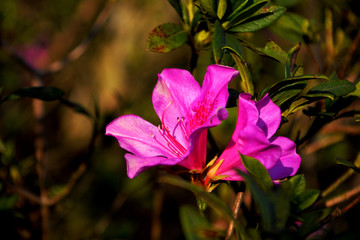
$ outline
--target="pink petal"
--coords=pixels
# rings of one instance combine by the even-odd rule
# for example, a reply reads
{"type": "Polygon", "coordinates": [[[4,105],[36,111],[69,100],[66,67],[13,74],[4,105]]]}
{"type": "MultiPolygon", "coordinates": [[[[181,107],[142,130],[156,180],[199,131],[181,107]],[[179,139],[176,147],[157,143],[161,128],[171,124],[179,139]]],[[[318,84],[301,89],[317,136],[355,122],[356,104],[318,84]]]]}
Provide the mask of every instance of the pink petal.
{"type": "Polygon", "coordinates": [[[268,138],[270,138],[275,134],[279,127],[281,122],[281,111],[279,107],[275,104],[273,103],[268,94],[266,95],[256,103],[256,107],[257,107],[260,113],[260,115],[257,125],[264,131],[268,138]]]}
{"type": "Polygon", "coordinates": [[[190,136],[189,145],[189,151],[191,152],[187,158],[180,162],[179,163],[178,165],[182,166],[190,170],[195,170],[195,169],[199,170],[204,168],[205,167],[206,161],[206,157],[207,135],[207,129],[198,129],[190,136]]]}
{"type": "Polygon", "coordinates": [[[274,144],[275,144],[281,147],[282,151],[282,155],[281,155],[280,159],[275,166],[269,169],[269,173],[272,179],[280,179],[288,176],[292,176],[295,175],[300,166],[301,160],[300,156],[296,153],[296,144],[292,141],[289,139],[285,137],[273,137],[271,140],[273,145],[274,144]]]}
{"type": "Polygon", "coordinates": [[[190,106],[194,99],[200,95],[201,91],[200,85],[188,71],[179,69],[164,69],[160,75],[159,73],[158,81],[153,91],[152,101],[156,112],[160,119],[164,119],[164,123],[170,128],[168,129],[174,129],[177,122],[177,117],[186,117],[190,108],[190,106]]]}
{"type": "Polygon", "coordinates": [[[179,161],[182,159],[169,159],[162,157],[139,157],[135,155],[131,154],[125,154],[125,157],[127,165],[127,173],[128,177],[132,179],[133,178],[143,171],[144,171],[154,166],[161,165],[174,165],[179,161]]]}
{"type": "Polygon", "coordinates": [[[207,69],[206,73],[204,77],[203,85],[201,94],[191,105],[191,112],[192,110],[190,128],[195,129],[203,124],[210,124],[207,126],[214,126],[219,125],[221,121],[218,117],[222,118],[225,116],[222,114],[218,115],[217,113],[221,108],[225,108],[229,96],[228,89],[228,83],[238,75],[238,71],[232,68],[224,66],[218,65],[210,65],[207,69]]]}
{"type": "Polygon", "coordinates": [[[141,118],[135,115],[126,115],[118,118],[112,121],[106,128],[106,135],[110,135],[115,137],[118,141],[120,146],[126,150],[136,155],[150,157],[158,156],[173,157],[163,146],[167,146],[162,137],[159,133],[158,128],[141,118]]]}

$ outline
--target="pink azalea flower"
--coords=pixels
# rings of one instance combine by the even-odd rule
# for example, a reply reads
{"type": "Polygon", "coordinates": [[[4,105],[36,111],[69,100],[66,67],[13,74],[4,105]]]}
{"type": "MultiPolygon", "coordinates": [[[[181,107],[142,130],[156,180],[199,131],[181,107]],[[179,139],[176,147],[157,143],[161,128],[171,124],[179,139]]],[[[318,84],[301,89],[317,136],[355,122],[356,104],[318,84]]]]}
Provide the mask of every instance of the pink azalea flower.
{"type": "Polygon", "coordinates": [[[226,119],[228,114],[225,108],[228,98],[228,91],[227,84],[239,74],[235,69],[218,65],[210,65],[207,69],[204,79],[202,88],[189,72],[185,70],[175,69],[164,69],[158,77],[158,81],[153,92],[152,99],[154,108],[161,121],[161,125],[155,126],[136,115],[129,115],[121,116],[110,123],[106,128],[106,135],[114,136],[118,141],[120,146],[131,153],[124,154],[127,162],[127,173],[130,178],[137,176],[141,172],[155,165],[169,166],[177,164],[190,170],[196,170],[200,171],[204,166],[206,157],[207,129],[218,125],[222,120],[226,119]]]}
{"type": "Polygon", "coordinates": [[[246,170],[241,161],[239,153],[255,158],[261,162],[268,171],[273,180],[280,179],[285,177],[294,175],[297,171],[300,165],[301,160],[300,156],[296,153],[296,147],[295,143],[286,137],[274,136],[280,125],[281,119],[281,111],[279,107],[273,103],[268,94],[258,102],[251,100],[251,95],[247,93],[243,93],[239,95],[238,117],[237,124],[231,139],[226,148],[217,160],[209,170],[207,177],[206,183],[211,179],[219,179],[237,181],[242,180],[242,177],[234,170],[237,169],[244,171],[246,170]]]}

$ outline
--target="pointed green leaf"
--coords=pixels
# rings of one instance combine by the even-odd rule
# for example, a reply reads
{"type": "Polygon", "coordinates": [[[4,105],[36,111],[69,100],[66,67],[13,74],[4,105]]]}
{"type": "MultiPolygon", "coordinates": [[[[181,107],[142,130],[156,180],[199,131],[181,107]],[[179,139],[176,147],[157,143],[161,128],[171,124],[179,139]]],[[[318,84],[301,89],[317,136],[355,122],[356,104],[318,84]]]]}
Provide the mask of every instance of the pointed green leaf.
{"type": "Polygon", "coordinates": [[[285,78],[290,78],[296,76],[292,73],[294,73],[294,69],[296,68],[296,64],[295,64],[298,52],[300,51],[301,43],[300,41],[299,43],[292,48],[291,48],[287,54],[286,62],[285,67],[285,78]]]}
{"type": "Polygon", "coordinates": [[[69,101],[69,100],[64,99],[60,99],[60,102],[66,106],[70,108],[74,111],[81,114],[85,115],[91,118],[92,116],[88,110],[86,109],[81,105],[77,103],[69,101]]]}
{"type": "Polygon", "coordinates": [[[222,19],[226,12],[227,8],[227,0],[219,0],[218,2],[217,11],[217,15],[220,20],[222,19]]]}
{"type": "Polygon", "coordinates": [[[64,91],[58,88],[54,87],[25,87],[27,88],[22,88],[17,90],[5,98],[0,102],[3,102],[18,99],[23,97],[27,97],[39,99],[45,101],[53,101],[59,99],[64,95],[64,91]]]}
{"type": "Polygon", "coordinates": [[[271,41],[268,41],[264,49],[260,49],[268,55],[271,56],[279,61],[279,62],[284,63],[285,63],[286,59],[287,53],[278,46],[275,42],[271,41]]]}
{"type": "Polygon", "coordinates": [[[183,19],[182,6],[182,4],[180,0],[168,0],[168,1],[173,7],[181,18],[182,19],[183,19]]]}
{"type": "Polygon", "coordinates": [[[241,158],[241,160],[247,171],[250,175],[254,177],[254,180],[260,185],[258,186],[263,186],[265,191],[270,190],[273,186],[273,182],[268,172],[262,163],[258,160],[254,158],[240,154],[241,158]]]}
{"type": "Polygon", "coordinates": [[[237,52],[233,50],[233,49],[226,46],[225,49],[231,50],[230,51],[230,53],[233,58],[235,62],[241,78],[241,82],[240,84],[241,90],[242,90],[251,94],[255,93],[254,92],[254,87],[251,79],[251,75],[249,71],[248,67],[246,63],[241,56],[242,55],[237,54],[237,52]]]}
{"type": "Polygon", "coordinates": [[[199,8],[205,17],[209,19],[217,19],[217,15],[215,10],[214,8],[213,1],[211,0],[195,0],[194,4],[199,7],[199,8]]]}
{"type": "Polygon", "coordinates": [[[308,189],[301,193],[297,198],[297,204],[296,206],[298,211],[301,211],[306,209],[312,205],[318,198],[320,194],[320,191],[316,189],[308,189]]]}
{"type": "Polygon", "coordinates": [[[270,95],[270,97],[275,96],[277,92],[282,90],[284,88],[290,86],[294,86],[294,84],[296,84],[305,80],[322,79],[326,79],[328,78],[324,75],[317,74],[313,75],[304,75],[292,77],[287,78],[276,83],[268,90],[268,92],[270,95]]]}
{"type": "Polygon", "coordinates": [[[293,195],[297,196],[304,192],[306,184],[304,175],[302,174],[298,174],[300,175],[296,175],[289,179],[288,181],[291,185],[291,191],[293,195]]]}
{"type": "Polygon", "coordinates": [[[237,170],[239,175],[244,178],[245,181],[250,190],[253,197],[259,208],[261,213],[261,217],[263,222],[264,228],[269,230],[273,228],[276,222],[276,219],[275,208],[271,200],[267,194],[263,191],[253,176],[244,173],[239,170],[237,170]]]}
{"type": "Polygon", "coordinates": [[[230,28],[229,31],[234,32],[252,32],[257,31],[266,27],[270,25],[278,19],[285,13],[286,9],[286,8],[278,6],[271,6],[267,7],[264,7],[261,9],[254,15],[239,24],[237,24],[230,28]]]}
{"type": "Polygon", "coordinates": [[[224,30],[221,25],[219,21],[215,21],[213,38],[212,43],[213,51],[215,62],[216,64],[220,64],[223,57],[224,52],[223,51],[223,47],[225,46],[226,42],[226,35],[224,30]]]}
{"type": "Polygon", "coordinates": [[[148,36],[147,41],[147,51],[149,51],[161,53],[168,52],[180,47],[185,44],[188,38],[187,34],[182,27],[174,23],[166,23],[156,27],[156,28],[152,30],[148,36]]]}
{"type": "Polygon", "coordinates": [[[326,94],[331,94],[333,98],[334,97],[342,97],[352,92],[356,89],[355,85],[351,82],[346,80],[330,80],[332,81],[327,81],[319,84],[311,89],[308,93],[309,94],[315,94],[319,93],[326,94]]]}
{"type": "MultiPolygon", "coordinates": [[[[245,5],[240,5],[239,8],[234,11],[227,19],[228,21],[224,23],[224,28],[227,29],[232,29],[233,26],[238,25],[254,14],[264,6],[266,5],[268,1],[266,0],[262,0],[254,3],[249,6],[244,2],[245,5]]],[[[231,31],[236,32],[236,31],[231,30],[231,31]]]]}

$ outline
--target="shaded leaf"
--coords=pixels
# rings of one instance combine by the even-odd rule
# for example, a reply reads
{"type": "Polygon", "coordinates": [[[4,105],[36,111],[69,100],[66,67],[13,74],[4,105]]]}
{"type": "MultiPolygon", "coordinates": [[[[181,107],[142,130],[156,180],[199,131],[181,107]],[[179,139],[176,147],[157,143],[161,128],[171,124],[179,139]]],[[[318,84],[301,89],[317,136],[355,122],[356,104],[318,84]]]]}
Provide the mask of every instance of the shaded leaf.
{"type": "Polygon", "coordinates": [[[306,190],[297,196],[296,200],[297,202],[296,206],[298,211],[301,211],[306,209],[315,203],[315,202],[318,198],[320,194],[320,191],[316,189],[309,189],[307,190],[306,190]]]}
{"type": "Polygon", "coordinates": [[[292,77],[287,78],[278,82],[277,82],[273,85],[271,87],[268,91],[271,97],[275,95],[276,95],[276,93],[285,87],[290,86],[295,86],[292,84],[295,84],[301,82],[305,80],[320,79],[326,79],[328,78],[324,75],[317,74],[313,75],[304,75],[292,77]]]}
{"type": "Polygon", "coordinates": [[[195,0],[194,4],[199,7],[204,16],[210,19],[217,19],[217,15],[215,10],[214,8],[213,1],[211,0],[195,0]]]}
{"type": "Polygon", "coordinates": [[[0,102],[3,102],[18,99],[23,97],[27,97],[39,99],[45,101],[53,101],[59,99],[64,95],[64,91],[58,88],[54,87],[25,87],[27,88],[22,88],[17,90],[5,98],[0,102]]]}
{"type": "Polygon", "coordinates": [[[286,9],[286,8],[278,6],[270,6],[268,7],[264,7],[257,12],[254,16],[252,16],[241,23],[229,29],[229,31],[234,32],[252,32],[257,31],[264,28],[268,26],[274,22],[278,19],[285,13],[286,9]]]}
{"type": "Polygon", "coordinates": [[[184,31],[182,27],[174,23],[166,23],[156,27],[156,28],[152,30],[148,36],[147,41],[147,51],[162,53],[171,51],[185,44],[187,40],[188,36],[186,32],[184,31]]]}
{"type": "Polygon", "coordinates": [[[198,235],[200,229],[205,227],[209,227],[210,225],[205,217],[199,213],[199,211],[195,209],[191,206],[186,205],[180,207],[180,211],[179,213],[182,227],[184,235],[187,240],[192,240],[209,239],[204,237],[198,235]]]}
{"type": "Polygon", "coordinates": [[[264,228],[269,230],[274,228],[273,227],[276,222],[275,209],[275,208],[270,198],[265,193],[258,184],[256,180],[251,176],[242,172],[239,170],[237,170],[239,175],[244,178],[245,181],[250,190],[253,197],[259,208],[261,213],[261,217],[264,225],[264,228]]]}
{"type": "Polygon", "coordinates": [[[276,43],[272,41],[268,41],[264,49],[260,49],[268,55],[278,60],[279,62],[284,63],[285,63],[286,59],[287,53],[279,47],[276,43]]]}
{"type": "Polygon", "coordinates": [[[82,114],[83,114],[91,118],[92,116],[89,112],[88,110],[87,110],[81,105],[77,103],[69,101],[69,100],[64,99],[60,99],[60,102],[68,107],[69,107],[74,110],[74,111],[79,113],[82,114]]]}
{"type": "Polygon", "coordinates": [[[300,41],[298,44],[291,48],[287,54],[287,56],[285,64],[285,78],[290,78],[296,76],[292,73],[294,73],[294,69],[296,69],[296,64],[295,64],[298,52],[300,51],[301,43],[300,41]]]}
{"type": "Polygon", "coordinates": [[[182,20],[183,18],[182,6],[181,6],[182,4],[180,0],[168,0],[168,1],[173,7],[181,18],[182,20]]]}
{"type": "Polygon", "coordinates": [[[323,94],[325,98],[326,97],[328,96],[325,94],[331,94],[333,98],[334,97],[341,97],[346,95],[352,92],[356,89],[355,85],[351,82],[346,80],[330,80],[332,81],[327,81],[319,84],[311,89],[308,93],[308,95],[315,94],[323,94]]]}
{"type": "Polygon", "coordinates": [[[213,51],[215,62],[216,64],[220,64],[223,57],[224,52],[223,51],[223,47],[225,46],[226,42],[226,35],[224,30],[221,25],[219,21],[215,21],[213,38],[212,43],[213,51]]]}
{"type": "Polygon", "coordinates": [[[273,182],[268,172],[262,163],[258,160],[254,158],[240,154],[241,158],[241,160],[247,171],[251,176],[253,176],[258,185],[263,187],[263,190],[267,191],[271,189],[273,186],[273,182]]]}
{"type": "Polygon", "coordinates": [[[247,2],[245,2],[241,5],[231,14],[229,16],[227,19],[228,21],[224,23],[224,28],[229,30],[233,32],[237,32],[238,31],[232,30],[234,25],[238,25],[254,14],[259,10],[265,5],[266,5],[268,1],[266,0],[261,0],[263,1],[258,1],[248,6],[247,2]]]}

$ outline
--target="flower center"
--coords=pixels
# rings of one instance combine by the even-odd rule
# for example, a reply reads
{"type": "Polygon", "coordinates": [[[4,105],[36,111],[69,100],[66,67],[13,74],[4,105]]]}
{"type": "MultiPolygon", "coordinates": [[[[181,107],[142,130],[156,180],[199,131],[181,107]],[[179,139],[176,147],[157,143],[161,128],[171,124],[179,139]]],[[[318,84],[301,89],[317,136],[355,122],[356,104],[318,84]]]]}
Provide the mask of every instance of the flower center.
{"type": "Polygon", "coordinates": [[[161,142],[157,139],[156,138],[154,134],[152,134],[152,136],[156,142],[157,142],[169,152],[173,154],[176,157],[180,157],[184,155],[186,153],[187,149],[176,139],[175,132],[177,128],[181,128],[180,129],[183,133],[186,140],[188,141],[189,137],[184,123],[185,119],[184,117],[177,117],[177,122],[172,132],[169,129],[166,125],[164,120],[165,114],[167,110],[172,103],[172,100],[165,108],[163,114],[162,113],[161,123],[158,127],[159,132],[165,142],[165,144],[161,142]]]}
{"type": "MultiPolygon", "coordinates": [[[[206,97],[201,100],[197,101],[192,108],[192,110],[194,113],[189,123],[190,125],[190,129],[192,130],[203,124],[209,119],[209,115],[214,109],[217,106],[218,102],[215,98],[215,101],[212,97],[206,97]]],[[[209,93],[207,93],[207,96],[208,96],[212,95],[209,93]]]]}

